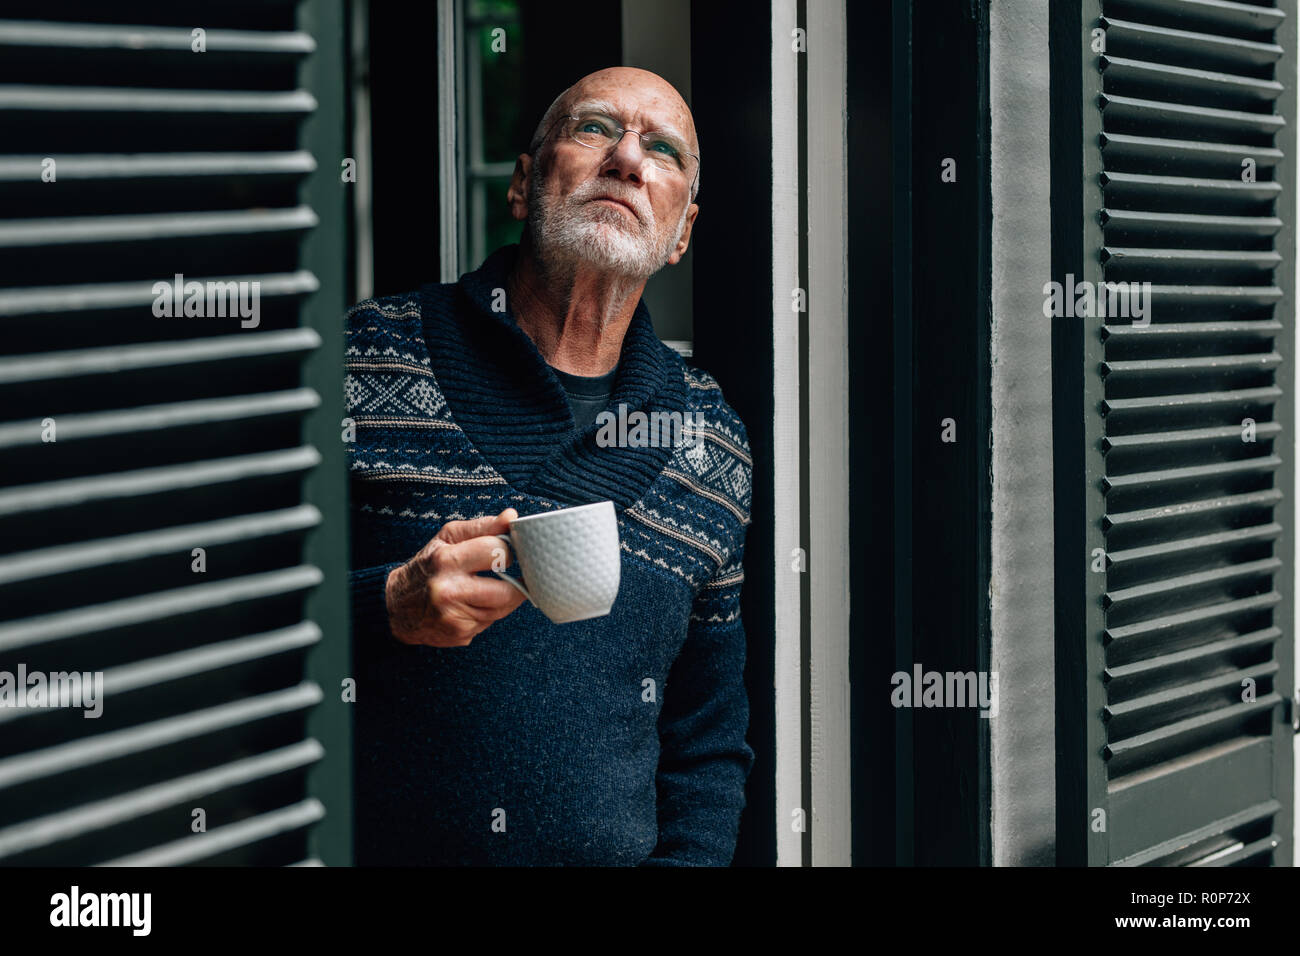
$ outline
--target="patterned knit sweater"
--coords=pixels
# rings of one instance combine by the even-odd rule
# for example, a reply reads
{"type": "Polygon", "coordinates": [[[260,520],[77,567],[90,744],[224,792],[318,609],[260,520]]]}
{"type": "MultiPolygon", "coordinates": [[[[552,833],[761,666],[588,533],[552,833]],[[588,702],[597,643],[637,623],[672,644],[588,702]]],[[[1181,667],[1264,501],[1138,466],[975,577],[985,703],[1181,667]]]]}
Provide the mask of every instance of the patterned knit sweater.
{"type": "Polygon", "coordinates": [[[643,301],[625,337],[610,407],[642,412],[659,426],[614,446],[596,440],[599,422],[578,433],[560,382],[510,313],[504,282],[519,247],[504,246],[456,283],[426,285],[417,292],[361,302],[347,316],[345,399],[356,437],[349,445],[353,550],[351,579],[356,676],[356,862],[361,865],[729,865],[754,753],[745,741],[749,712],[743,681],[745,638],[739,611],[743,544],[751,503],[751,462],[745,428],[709,374],[688,366],[656,337],[643,301]],[[389,633],[383,592],[388,572],[415,554],[446,521],[492,515],[513,506],[521,516],[608,499],[615,503],[622,556],[620,591],[609,616],[555,626],[528,602],[475,637],[467,648],[404,646],[389,633]],[[672,446],[665,418],[653,412],[675,412],[702,426],[672,446]]]}

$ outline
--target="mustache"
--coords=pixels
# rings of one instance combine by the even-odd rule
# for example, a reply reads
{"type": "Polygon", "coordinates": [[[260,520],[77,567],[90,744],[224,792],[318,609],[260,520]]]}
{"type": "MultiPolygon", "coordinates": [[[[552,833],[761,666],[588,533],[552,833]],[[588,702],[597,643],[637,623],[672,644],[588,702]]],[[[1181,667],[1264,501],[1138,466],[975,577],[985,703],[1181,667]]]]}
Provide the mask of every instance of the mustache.
{"type": "Polygon", "coordinates": [[[648,223],[652,222],[648,208],[644,208],[635,194],[624,193],[617,190],[612,190],[606,185],[597,183],[585,184],[570,195],[569,202],[573,205],[578,205],[599,199],[610,199],[627,204],[641,222],[648,223]]]}

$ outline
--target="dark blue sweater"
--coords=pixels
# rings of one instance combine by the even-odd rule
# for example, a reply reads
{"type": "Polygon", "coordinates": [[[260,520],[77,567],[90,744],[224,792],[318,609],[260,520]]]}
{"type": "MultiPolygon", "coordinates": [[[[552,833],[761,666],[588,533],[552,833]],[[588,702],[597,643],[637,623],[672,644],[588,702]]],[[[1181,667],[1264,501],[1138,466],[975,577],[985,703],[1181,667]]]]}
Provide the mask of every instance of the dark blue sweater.
{"type": "Polygon", "coordinates": [[[749,521],[751,466],[746,431],[709,374],[689,367],[655,336],[644,302],[639,304],[625,339],[609,407],[703,415],[702,440],[668,447],[666,430],[640,446],[600,447],[597,422],[578,432],[560,382],[508,310],[499,310],[516,246],[505,246],[455,284],[429,284],[417,292],[362,302],[348,312],[345,394],[356,437],[349,447],[352,498],[357,860],[357,864],[728,865],[732,856],[753,753],[745,740],[749,710],[743,683],[745,640],[739,609],[744,534],[749,521]],[[610,615],[556,626],[527,602],[462,648],[412,647],[397,642],[388,631],[383,589],[388,572],[414,554],[446,521],[495,514],[510,506],[524,515],[607,499],[616,503],[622,555],[620,592],[610,615]]]}

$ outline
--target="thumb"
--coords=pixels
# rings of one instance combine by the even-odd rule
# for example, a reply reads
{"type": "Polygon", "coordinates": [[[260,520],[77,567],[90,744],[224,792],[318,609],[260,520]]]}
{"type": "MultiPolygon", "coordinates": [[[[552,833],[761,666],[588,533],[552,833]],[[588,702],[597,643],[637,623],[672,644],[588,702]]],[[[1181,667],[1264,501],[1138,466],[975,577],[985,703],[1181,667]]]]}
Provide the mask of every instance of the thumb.
{"type": "Polygon", "coordinates": [[[493,519],[494,527],[486,533],[493,534],[501,533],[509,535],[510,531],[510,522],[516,520],[519,516],[517,512],[514,508],[506,508],[498,515],[493,519]]]}

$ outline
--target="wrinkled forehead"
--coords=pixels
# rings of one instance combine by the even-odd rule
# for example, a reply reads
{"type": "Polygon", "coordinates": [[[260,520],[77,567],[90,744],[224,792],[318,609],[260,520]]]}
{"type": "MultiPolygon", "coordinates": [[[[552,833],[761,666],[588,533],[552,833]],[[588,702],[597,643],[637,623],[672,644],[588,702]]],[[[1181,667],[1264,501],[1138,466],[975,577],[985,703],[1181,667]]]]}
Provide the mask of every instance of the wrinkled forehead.
{"type": "Polygon", "coordinates": [[[622,81],[603,79],[581,83],[574,88],[567,104],[567,112],[574,113],[591,110],[610,114],[626,124],[638,129],[670,132],[688,144],[693,151],[699,150],[691,111],[671,86],[649,83],[635,79],[622,81]]]}

